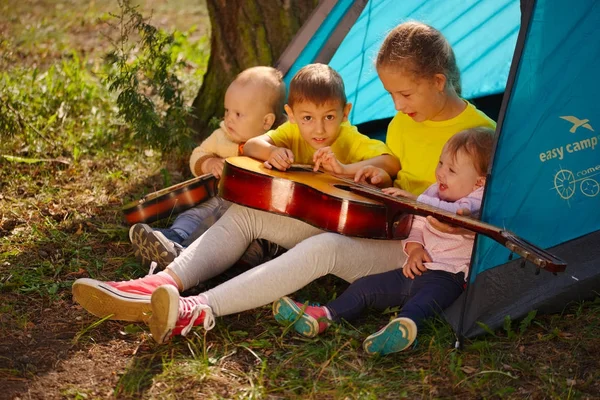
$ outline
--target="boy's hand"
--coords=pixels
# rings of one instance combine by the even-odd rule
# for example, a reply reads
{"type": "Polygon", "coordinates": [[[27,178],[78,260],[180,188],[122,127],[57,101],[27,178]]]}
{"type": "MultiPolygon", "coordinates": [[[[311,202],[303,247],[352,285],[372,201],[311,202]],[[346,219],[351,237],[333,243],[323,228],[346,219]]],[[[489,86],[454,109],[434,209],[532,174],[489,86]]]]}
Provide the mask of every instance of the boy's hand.
{"type": "Polygon", "coordinates": [[[313,171],[317,172],[321,166],[326,172],[336,175],[341,176],[345,175],[345,165],[339,162],[333,152],[329,146],[318,149],[314,154],[313,157],[314,166],[313,171]]]}
{"type": "Polygon", "coordinates": [[[219,157],[213,157],[206,159],[202,166],[202,170],[206,173],[211,173],[219,180],[222,175],[224,164],[224,159],[219,157]]]}
{"type": "Polygon", "coordinates": [[[417,199],[417,196],[409,192],[399,188],[393,187],[389,187],[387,188],[383,188],[382,191],[383,193],[396,197],[402,197],[409,198],[415,200],[417,199]]]}
{"type": "Polygon", "coordinates": [[[293,164],[294,160],[294,156],[291,150],[286,148],[273,146],[273,149],[270,154],[268,159],[264,162],[264,166],[269,169],[274,168],[283,171],[287,170],[293,164]]]}
{"type": "Polygon", "coordinates": [[[430,256],[421,244],[412,242],[406,244],[406,251],[409,255],[407,261],[403,267],[403,273],[406,277],[414,280],[416,276],[419,276],[428,269],[422,264],[425,262],[431,262],[432,260],[430,256]]]}
{"type": "Polygon", "coordinates": [[[384,170],[378,167],[373,166],[369,165],[361,168],[355,175],[354,182],[367,183],[374,185],[378,185],[385,182],[390,182],[390,178],[388,173],[384,170]]]}

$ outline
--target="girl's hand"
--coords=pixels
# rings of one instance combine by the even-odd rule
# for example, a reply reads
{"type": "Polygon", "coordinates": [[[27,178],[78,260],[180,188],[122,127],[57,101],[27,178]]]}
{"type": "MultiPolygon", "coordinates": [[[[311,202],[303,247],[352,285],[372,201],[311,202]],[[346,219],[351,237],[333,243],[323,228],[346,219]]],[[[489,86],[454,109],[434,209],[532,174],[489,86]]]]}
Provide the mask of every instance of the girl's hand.
{"type": "Polygon", "coordinates": [[[409,254],[408,259],[402,269],[404,276],[411,279],[415,279],[416,276],[419,276],[428,269],[422,264],[425,262],[431,262],[432,260],[430,256],[420,243],[408,243],[406,246],[407,253],[409,254]]]}
{"type": "Polygon", "coordinates": [[[287,170],[293,164],[294,160],[294,156],[291,150],[286,148],[274,146],[272,150],[268,159],[264,162],[264,166],[269,169],[274,168],[283,171],[287,170]]]}
{"type": "Polygon", "coordinates": [[[396,197],[402,197],[409,198],[415,200],[417,199],[417,196],[409,192],[399,188],[393,187],[389,187],[387,188],[383,188],[382,191],[383,193],[396,197]]]}
{"type": "Polygon", "coordinates": [[[345,165],[339,162],[333,152],[329,146],[318,149],[313,156],[314,167],[312,171],[317,172],[321,166],[325,171],[335,175],[342,176],[345,174],[345,165]]]}
{"type": "Polygon", "coordinates": [[[384,170],[378,167],[370,165],[361,168],[355,175],[354,181],[362,183],[369,183],[375,185],[385,182],[389,182],[390,180],[389,174],[384,170]]]}
{"type": "Polygon", "coordinates": [[[223,170],[224,166],[224,159],[219,157],[212,157],[207,159],[203,164],[202,170],[206,173],[212,173],[216,179],[220,179],[222,175],[223,170]]]}

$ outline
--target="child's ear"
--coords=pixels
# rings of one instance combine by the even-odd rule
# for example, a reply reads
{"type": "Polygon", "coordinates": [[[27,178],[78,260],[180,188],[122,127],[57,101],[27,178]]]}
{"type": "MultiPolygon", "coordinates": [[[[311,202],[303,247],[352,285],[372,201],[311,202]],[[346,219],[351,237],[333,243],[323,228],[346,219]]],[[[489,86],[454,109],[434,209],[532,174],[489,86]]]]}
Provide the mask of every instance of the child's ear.
{"type": "Polygon", "coordinates": [[[447,79],[445,75],[443,74],[435,74],[433,78],[434,80],[434,84],[436,88],[439,92],[443,92],[445,90],[447,79]]]}
{"type": "Polygon", "coordinates": [[[474,189],[477,189],[484,186],[486,181],[486,177],[485,176],[481,176],[479,177],[478,177],[475,184],[474,189]]]}
{"type": "Polygon", "coordinates": [[[348,119],[348,117],[352,108],[352,103],[348,103],[344,106],[343,113],[343,122],[347,121],[348,119]]]}
{"type": "Polygon", "coordinates": [[[288,104],[284,104],[284,109],[287,115],[290,122],[295,124],[296,122],[295,118],[294,117],[293,112],[291,108],[288,104]]]}
{"type": "Polygon", "coordinates": [[[266,131],[270,130],[272,127],[276,119],[276,117],[274,113],[269,113],[265,115],[263,121],[263,129],[266,131]]]}

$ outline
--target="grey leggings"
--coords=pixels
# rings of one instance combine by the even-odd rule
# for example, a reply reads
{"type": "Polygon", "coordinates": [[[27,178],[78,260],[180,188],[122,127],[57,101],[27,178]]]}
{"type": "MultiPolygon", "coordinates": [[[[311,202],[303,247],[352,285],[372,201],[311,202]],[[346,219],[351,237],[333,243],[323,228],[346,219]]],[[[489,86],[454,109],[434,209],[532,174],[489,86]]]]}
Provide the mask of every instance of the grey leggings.
{"type": "Polygon", "coordinates": [[[298,290],[314,280],[327,274],[333,274],[351,283],[364,276],[385,272],[402,267],[406,258],[399,240],[379,240],[356,238],[325,232],[301,221],[287,217],[243,207],[233,204],[222,217],[197,240],[186,249],[167,267],[180,278],[186,290],[225,271],[237,261],[254,239],[262,238],[289,249],[286,253],[254,268],[204,293],[215,315],[223,316],[263,306],[298,290]]]}

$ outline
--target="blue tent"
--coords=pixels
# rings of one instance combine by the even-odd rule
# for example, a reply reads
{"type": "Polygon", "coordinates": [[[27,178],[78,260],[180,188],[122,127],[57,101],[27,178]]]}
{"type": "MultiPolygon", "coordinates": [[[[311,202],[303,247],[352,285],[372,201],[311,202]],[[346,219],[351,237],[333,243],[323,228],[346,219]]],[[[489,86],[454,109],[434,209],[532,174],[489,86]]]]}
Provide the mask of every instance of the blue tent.
{"type": "Polygon", "coordinates": [[[437,28],[447,37],[454,48],[462,76],[463,95],[498,120],[496,150],[483,204],[482,220],[513,232],[568,262],[567,272],[555,274],[537,270],[488,237],[477,236],[467,290],[445,313],[459,337],[481,334],[483,324],[493,329],[501,326],[506,315],[518,320],[534,308],[543,312],[561,311],[568,302],[597,295],[600,287],[600,134],[600,111],[596,98],[600,85],[595,73],[600,57],[600,43],[597,39],[600,25],[600,4],[594,0],[571,2],[552,0],[468,0],[456,1],[434,0],[323,0],[284,54],[277,66],[286,73],[287,81],[304,64],[324,61],[342,74],[349,100],[354,104],[351,122],[368,128],[375,121],[387,122],[395,113],[392,101],[377,78],[373,63],[376,52],[387,32],[399,23],[408,20],[420,20],[437,28]],[[491,98],[499,99],[497,104],[486,102],[491,98]]]}

